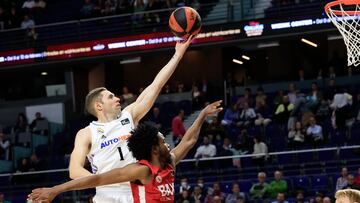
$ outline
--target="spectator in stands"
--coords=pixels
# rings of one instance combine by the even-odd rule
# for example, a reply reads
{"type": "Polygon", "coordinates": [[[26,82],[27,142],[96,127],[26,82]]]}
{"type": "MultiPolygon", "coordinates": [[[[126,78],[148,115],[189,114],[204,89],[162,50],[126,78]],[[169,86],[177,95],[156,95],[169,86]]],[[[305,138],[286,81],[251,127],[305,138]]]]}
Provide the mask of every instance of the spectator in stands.
{"type": "Polygon", "coordinates": [[[166,84],[163,89],[162,95],[163,94],[168,94],[172,93],[171,89],[169,84],[166,84]]]}
{"type": "Polygon", "coordinates": [[[35,25],[34,19],[33,21],[28,15],[24,15],[24,18],[21,24],[21,28],[24,29],[30,29],[34,27],[35,25]]]}
{"type": "Polygon", "coordinates": [[[162,131],[162,120],[160,112],[160,108],[158,107],[153,107],[153,109],[149,117],[149,121],[153,123],[155,127],[161,131],[162,131]]]}
{"type": "Polygon", "coordinates": [[[254,109],[250,107],[248,103],[246,101],[242,110],[240,113],[239,120],[237,123],[237,126],[241,128],[244,127],[246,128],[253,125],[254,123],[255,117],[256,119],[256,114],[254,109]]]}
{"type": "Polygon", "coordinates": [[[236,202],[239,197],[245,201],[246,200],[246,196],[245,193],[240,191],[240,189],[239,184],[235,183],[233,183],[232,188],[232,193],[227,195],[226,200],[225,198],[225,203],[236,203],[236,202]]]}
{"type": "Polygon", "coordinates": [[[306,96],[307,103],[308,109],[309,107],[312,111],[316,110],[316,108],[319,102],[322,98],[322,94],[320,90],[318,88],[318,84],[316,82],[312,82],[311,87],[311,91],[307,97],[306,96]]]}
{"type": "Polygon", "coordinates": [[[330,119],[330,107],[328,101],[324,99],[321,99],[320,105],[317,110],[316,113],[316,120],[321,124],[323,124],[329,117],[330,119]]]}
{"type": "Polygon", "coordinates": [[[190,199],[190,202],[192,203],[196,201],[204,202],[205,197],[202,192],[202,188],[198,185],[195,185],[194,187],[194,191],[190,199]]]}
{"type": "Polygon", "coordinates": [[[177,116],[173,118],[172,123],[172,131],[174,144],[176,145],[178,144],[185,133],[186,131],[183,123],[184,115],[185,115],[184,110],[180,110],[177,116]]]}
{"type": "Polygon", "coordinates": [[[358,168],[358,172],[354,180],[354,184],[358,186],[360,186],[360,168],[358,168]]]}
{"type": "Polygon", "coordinates": [[[323,194],[319,192],[316,192],[315,199],[314,203],[323,203],[323,194]]]}
{"type": "Polygon", "coordinates": [[[256,155],[252,157],[253,159],[254,165],[261,169],[264,167],[266,159],[267,159],[267,155],[268,151],[267,145],[263,142],[261,141],[261,137],[259,136],[255,136],[254,139],[253,155],[256,155]]]}
{"type": "Polygon", "coordinates": [[[285,193],[283,192],[279,192],[278,194],[277,192],[276,201],[272,201],[272,203],[290,203],[286,200],[285,199],[285,193]]]}
{"type": "Polygon", "coordinates": [[[250,195],[251,199],[261,202],[266,198],[267,193],[269,185],[270,184],[266,183],[266,173],[264,172],[259,172],[258,175],[258,183],[253,184],[249,192],[250,192],[250,195]]]}
{"type": "Polygon", "coordinates": [[[204,180],[200,177],[198,178],[197,178],[196,182],[196,186],[197,186],[201,187],[202,191],[205,191],[203,190],[207,188],[204,188],[204,180]]]}
{"type": "Polygon", "coordinates": [[[16,123],[13,129],[13,131],[16,135],[17,134],[21,132],[26,132],[28,129],[28,123],[27,118],[24,113],[19,113],[17,119],[16,123]]]}
{"type": "Polygon", "coordinates": [[[307,128],[306,133],[312,141],[314,145],[315,148],[319,146],[322,142],[324,138],[323,135],[322,128],[321,126],[316,124],[316,120],[314,116],[311,116],[310,119],[310,126],[307,128]]]}
{"type": "Polygon", "coordinates": [[[4,133],[0,132],[0,159],[1,159],[9,160],[10,158],[10,150],[11,144],[9,139],[7,139],[4,133]]]}
{"type": "Polygon", "coordinates": [[[29,160],[26,158],[22,158],[19,163],[18,166],[17,170],[15,171],[18,173],[25,172],[29,172],[30,168],[29,160]]]}
{"type": "Polygon", "coordinates": [[[82,17],[87,18],[92,16],[93,14],[94,9],[95,5],[90,1],[92,0],[85,0],[84,3],[84,4],[81,9],[80,11],[82,15],[82,17]]]}
{"type": "MultiPolygon", "coordinates": [[[[163,5],[162,4],[160,1],[154,0],[148,0],[147,6],[146,7],[146,11],[150,11],[157,10],[161,9],[163,5]]],[[[147,13],[147,21],[149,22],[160,23],[160,18],[159,13],[155,12],[149,12],[151,13],[147,13]]]]}
{"type": "Polygon", "coordinates": [[[10,12],[10,14],[8,16],[8,20],[6,24],[5,23],[6,28],[16,28],[20,27],[21,21],[21,17],[19,16],[21,16],[18,12],[16,8],[17,7],[11,7],[10,12]]]}
{"type": "Polygon", "coordinates": [[[29,166],[29,171],[40,171],[45,169],[45,165],[43,161],[38,158],[36,154],[32,154],[30,157],[29,166]]]}
{"type": "MultiPolygon", "coordinates": [[[[205,100],[208,100],[210,95],[209,94],[210,89],[209,91],[209,85],[207,80],[205,79],[203,79],[202,82],[201,87],[201,91],[203,94],[205,100]]],[[[170,6],[169,8],[171,8],[170,6]]]]}
{"type": "Polygon", "coordinates": [[[308,201],[305,201],[304,194],[304,192],[300,190],[299,190],[296,195],[296,199],[295,203],[308,203],[308,201]]]}
{"type": "Polygon", "coordinates": [[[131,2],[127,0],[118,0],[117,5],[117,13],[122,14],[124,14],[132,12],[132,6],[130,4],[131,2]]]}
{"type": "MultiPolygon", "coordinates": [[[[219,199],[220,198],[221,201],[224,201],[225,199],[226,194],[221,191],[220,184],[217,182],[214,183],[212,188],[209,188],[208,193],[205,199],[204,203],[214,203],[215,199],[219,199]],[[218,198],[214,198],[217,197],[218,197],[218,198]]],[[[220,201],[218,200],[216,200],[216,201],[220,201]]]]}
{"type": "Polygon", "coordinates": [[[208,136],[204,136],[203,141],[203,145],[199,146],[196,151],[195,158],[203,158],[214,157],[216,154],[216,149],[215,145],[214,145],[209,142],[209,140],[208,136]]]}
{"type": "Polygon", "coordinates": [[[257,90],[255,100],[255,105],[257,105],[259,103],[266,103],[267,96],[266,95],[264,92],[263,88],[261,86],[257,88],[257,90]]]}
{"type": "Polygon", "coordinates": [[[230,105],[232,106],[231,107],[226,109],[223,120],[222,119],[221,124],[225,126],[229,126],[235,124],[235,123],[239,117],[238,105],[234,103],[230,105]]]}
{"type": "MultiPolygon", "coordinates": [[[[211,144],[209,140],[208,136],[204,136],[203,141],[203,145],[202,145],[198,147],[194,156],[194,158],[198,159],[199,158],[205,158],[214,157],[216,154],[216,149],[215,145],[211,144]]],[[[210,161],[200,161],[198,164],[199,168],[203,169],[208,168],[209,168],[212,166],[212,162],[210,161]]]]}
{"type": "Polygon", "coordinates": [[[345,129],[345,125],[347,118],[348,120],[349,112],[351,109],[350,107],[352,103],[352,95],[349,94],[345,91],[347,90],[342,90],[342,91],[334,95],[334,97],[333,101],[330,105],[330,106],[334,111],[335,118],[334,116],[335,121],[333,124],[335,129],[345,129]]]}
{"type": "Polygon", "coordinates": [[[327,197],[324,197],[323,199],[323,203],[332,203],[331,198],[327,197]]]}
{"type": "Polygon", "coordinates": [[[185,87],[183,82],[179,82],[177,85],[177,93],[183,93],[185,91],[185,87]]]}
{"type": "Polygon", "coordinates": [[[42,116],[42,114],[40,112],[36,112],[35,114],[35,118],[29,126],[31,132],[38,134],[47,135],[48,133],[48,122],[46,118],[42,116]]]}
{"type": "Polygon", "coordinates": [[[114,14],[116,10],[116,1],[114,0],[105,0],[101,6],[100,14],[105,15],[105,16],[114,14]]]}
{"type": "Polygon", "coordinates": [[[302,69],[301,69],[298,71],[298,75],[299,81],[304,81],[305,79],[305,71],[302,69]]]}
{"type": "Polygon", "coordinates": [[[287,95],[289,99],[289,102],[293,104],[295,104],[297,96],[297,89],[295,84],[294,83],[290,83],[288,89],[289,91],[287,95]]]}
{"type": "Polygon", "coordinates": [[[30,13],[35,6],[35,1],[33,0],[25,0],[22,6],[22,9],[24,9],[26,13],[30,13]]]}
{"type": "MultiPolygon", "coordinates": [[[[225,137],[222,141],[220,146],[217,147],[217,155],[220,156],[233,156],[233,147],[231,141],[228,137],[225,137]]],[[[223,160],[219,160],[219,162],[218,162],[222,168],[228,168],[233,166],[233,162],[232,159],[221,159],[223,160]]]]}
{"type": "Polygon", "coordinates": [[[284,94],[283,90],[278,90],[274,98],[273,103],[276,107],[281,104],[283,100],[284,94]]]}
{"type": "Polygon", "coordinates": [[[143,0],[137,0],[133,1],[133,3],[134,13],[132,17],[133,23],[137,24],[142,22],[144,15],[145,14],[141,13],[140,14],[137,12],[144,12],[146,8],[146,6],[143,0]]]}
{"type": "Polygon", "coordinates": [[[242,129],[240,133],[237,138],[237,144],[239,144],[241,148],[245,151],[249,151],[253,150],[253,146],[248,133],[247,129],[242,129]]]}
{"type": "Polygon", "coordinates": [[[214,134],[215,136],[220,135],[222,137],[224,137],[226,133],[225,134],[225,130],[224,128],[220,123],[217,116],[213,116],[209,124],[206,128],[206,134],[214,134]]]}
{"type": "Polygon", "coordinates": [[[323,70],[320,68],[318,71],[318,73],[316,79],[318,80],[322,80],[323,78],[323,70]]]}
{"type": "Polygon", "coordinates": [[[4,193],[0,192],[0,203],[11,203],[11,201],[7,201],[5,198],[5,197],[4,193]]]}
{"type": "Polygon", "coordinates": [[[257,116],[254,123],[255,123],[256,126],[261,126],[266,127],[272,120],[270,118],[270,112],[266,104],[264,101],[260,101],[262,102],[257,103],[256,110],[256,114],[257,116]]]}
{"type": "Polygon", "coordinates": [[[274,175],[275,180],[272,181],[269,186],[268,189],[269,194],[271,198],[276,198],[278,195],[278,193],[282,193],[284,194],[286,193],[288,188],[287,183],[286,181],[282,179],[282,172],[280,171],[276,171],[275,170],[274,175]]]}
{"type": "Polygon", "coordinates": [[[128,87],[127,86],[123,86],[122,91],[122,97],[121,95],[122,103],[122,107],[123,109],[130,104],[134,102],[136,98],[134,94],[130,92],[128,87]]]}
{"type": "Polygon", "coordinates": [[[331,101],[334,97],[334,96],[338,91],[337,85],[336,84],[336,80],[334,79],[330,79],[328,82],[328,84],[325,91],[324,97],[327,101],[331,101]]]}
{"type": "Polygon", "coordinates": [[[193,85],[192,94],[192,103],[194,110],[197,110],[203,107],[204,103],[203,94],[199,89],[197,85],[193,85]]]}
{"type": "Polygon", "coordinates": [[[254,104],[254,100],[252,94],[252,92],[250,88],[245,88],[244,93],[244,95],[239,97],[238,101],[237,102],[238,106],[240,109],[244,108],[244,104],[247,103],[248,103],[248,106],[252,107],[254,104]]]}
{"type": "Polygon", "coordinates": [[[288,138],[290,143],[295,149],[299,149],[300,148],[304,145],[305,137],[305,130],[304,130],[300,121],[298,121],[294,124],[296,125],[290,130],[288,134],[288,138]]]}
{"type": "Polygon", "coordinates": [[[179,190],[177,190],[175,191],[181,194],[184,190],[190,191],[191,190],[191,186],[189,185],[188,180],[186,177],[181,177],[180,180],[180,185],[179,190]]]}
{"type": "Polygon", "coordinates": [[[190,203],[190,198],[191,198],[189,193],[191,193],[187,190],[183,190],[180,194],[175,202],[176,203],[190,203]]]}
{"type": "Polygon", "coordinates": [[[278,124],[283,125],[287,124],[290,114],[290,112],[294,109],[294,105],[289,102],[289,97],[287,96],[283,96],[283,100],[282,103],[277,106],[274,116],[274,119],[278,124]]]}
{"type": "Polygon", "coordinates": [[[35,8],[40,10],[44,10],[46,7],[46,2],[43,0],[39,0],[35,1],[35,8]]]}
{"type": "Polygon", "coordinates": [[[339,189],[340,190],[345,187],[348,183],[348,178],[347,180],[348,173],[348,169],[345,167],[343,167],[341,171],[341,177],[338,178],[336,182],[335,191],[336,193],[339,189]]]}
{"type": "Polygon", "coordinates": [[[343,189],[351,189],[360,190],[360,187],[354,184],[354,176],[352,174],[348,174],[347,179],[347,185],[342,188],[343,189]]]}
{"type": "Polygon", "coordinates": [[[328,71],[328,77],[331,79],[335,79],[336,77],[336,75],[335,70],[333,66],[329,66],[328,71]]]}

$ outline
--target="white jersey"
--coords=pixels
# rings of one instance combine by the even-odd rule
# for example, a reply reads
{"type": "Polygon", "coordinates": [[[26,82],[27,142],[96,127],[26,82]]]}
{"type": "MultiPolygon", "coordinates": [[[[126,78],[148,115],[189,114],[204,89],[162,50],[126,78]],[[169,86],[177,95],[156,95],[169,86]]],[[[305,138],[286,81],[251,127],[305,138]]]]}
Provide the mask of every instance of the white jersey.
{"type": "MultiPolygon", "coordinates": [[[[130,133],[134,128],[134,123],[131,114],[126,111],[122,111],[120,117],[113,121],[106,123],[101,123],[94,121],[90,123],[89,127],[91,131],[91,143],[92,143],[90,151],[87,157],[91,164],[92,172],[96,174],[107,172],[115,168],[122,168],[129,164],[137,162],[136,160],[132,155],[127,146],[127,140],[130,135],[130,133]]],[[[110,185],[102,186],[96,188],[96,196],[106,196],[106,194],[113,193],[115,192],[120,195],[127,195],[132,196],[132,192],[130,182],[123,183],[119,183],[110,185]]]]}

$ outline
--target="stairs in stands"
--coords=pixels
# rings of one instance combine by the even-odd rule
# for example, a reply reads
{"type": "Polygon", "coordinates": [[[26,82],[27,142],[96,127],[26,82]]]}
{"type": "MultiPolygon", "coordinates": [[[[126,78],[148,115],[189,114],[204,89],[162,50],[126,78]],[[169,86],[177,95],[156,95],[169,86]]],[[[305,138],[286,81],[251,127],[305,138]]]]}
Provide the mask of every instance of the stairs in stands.
{"type": "MultiPolygon", "coordinates": [[[[201,111],[199,110],[194,112],[184,119],[183,124],[184,122],[185,129],[188,129],[192,124],[200,113],[201,111]]],[[[169,144],[171,148],[174,148],[174,144],[172,138],[172,132],[170,131],[165,137],[167,138],[165,139],[168,144],[169,144]]]]}

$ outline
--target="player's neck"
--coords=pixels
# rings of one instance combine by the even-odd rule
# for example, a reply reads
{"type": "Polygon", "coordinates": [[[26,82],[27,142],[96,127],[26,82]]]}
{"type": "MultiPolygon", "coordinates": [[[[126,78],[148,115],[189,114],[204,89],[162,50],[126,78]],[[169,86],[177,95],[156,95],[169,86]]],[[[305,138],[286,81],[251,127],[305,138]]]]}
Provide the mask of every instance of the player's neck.
{"type": "Polygon", "coordinates": [[[101,123],[107,123],[112,121],[116,119],[117,117],[117,115],[108,114],[102,113],[103,114],[99,114],[97,118],[99,119],[97,121],[101,123]]]}
{"type": "Polygon", "coordinates": [[[163,162],[156,158],[153,158],[151,162],[151,164],[160,168],[163,169],[165,168],[167,164],[164,162],[163,162]]]}

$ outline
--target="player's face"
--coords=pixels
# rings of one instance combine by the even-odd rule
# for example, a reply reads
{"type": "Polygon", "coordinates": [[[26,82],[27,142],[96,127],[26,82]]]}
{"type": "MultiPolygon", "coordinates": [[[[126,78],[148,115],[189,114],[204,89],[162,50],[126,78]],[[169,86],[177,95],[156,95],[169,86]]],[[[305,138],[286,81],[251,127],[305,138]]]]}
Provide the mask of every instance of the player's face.
{"type": "Polygon", "coordinates": [[[165,141],[165,137],[159,132],[158,134],[159,140],[160,157],[161,160],[166,162],[167,163],[171,163],[170,148],[169,143],[168,145],[165,141]]]}
{"type": "Polygon", "coordinates": [[[105,113],[115,114],[119,114],[121,111],[120,99],[114,95],[114,94],[107,90],[106,90],[102,92],[103,98],[102,96],[103,108],[105,113]]]}

